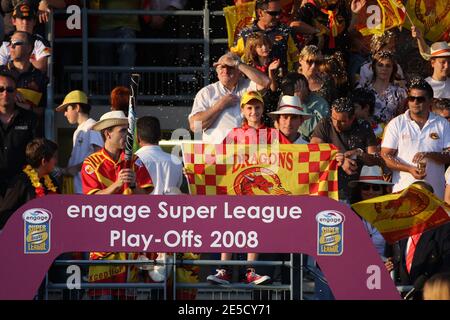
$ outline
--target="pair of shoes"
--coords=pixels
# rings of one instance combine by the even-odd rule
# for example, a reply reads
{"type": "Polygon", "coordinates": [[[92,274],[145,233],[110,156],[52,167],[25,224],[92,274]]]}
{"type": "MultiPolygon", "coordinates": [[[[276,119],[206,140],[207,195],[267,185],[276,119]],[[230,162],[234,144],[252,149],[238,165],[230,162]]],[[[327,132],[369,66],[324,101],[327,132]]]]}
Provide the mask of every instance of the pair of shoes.
{"type": "MultiPolygon", "coordinates": [[[[271,278],[266,275],[258,275],[253,268],[249,268],[246,273],[243,282],[247,284],[253,284],[257,285],[262,284],[269,282],[271,278]]],[[[209,275],[207,278],[208,281],[214,284],[219,284],[226,285],[230,284],[231,279],[231,275],[229,271],[225,269],[216,269],[217,273],[214,275],[209,275]]]]}

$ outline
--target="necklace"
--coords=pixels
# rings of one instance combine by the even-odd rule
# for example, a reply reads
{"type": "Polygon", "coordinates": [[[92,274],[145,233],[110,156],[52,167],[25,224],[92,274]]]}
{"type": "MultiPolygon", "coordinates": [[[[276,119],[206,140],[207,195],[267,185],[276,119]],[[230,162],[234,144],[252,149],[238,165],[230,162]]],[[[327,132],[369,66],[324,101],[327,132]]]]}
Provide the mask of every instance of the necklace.
{"type": "MultiPolygon", "coordinates": [[[[37,172],[29,165],[27,165],[23,170],[23,172],[27,175],[30,180],[32,185],[35,189],[36,195],[36,197],[41,197],[45,196],[45,192],[44,187],[40,181],[37,172]]],[[[45,187],[48,191],[48,194],[56,193],[57,189],[54,185],[49,175],[45,175],[44,178],[44,183],[45,187]]]]}

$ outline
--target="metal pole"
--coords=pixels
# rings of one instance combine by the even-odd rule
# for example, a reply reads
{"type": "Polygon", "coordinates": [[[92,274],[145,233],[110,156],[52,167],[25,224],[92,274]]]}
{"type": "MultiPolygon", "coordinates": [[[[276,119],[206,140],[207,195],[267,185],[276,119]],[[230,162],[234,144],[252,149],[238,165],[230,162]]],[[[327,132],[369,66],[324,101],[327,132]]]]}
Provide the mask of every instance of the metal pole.
{"type": "Polygon", "coordinates": [[[203,57],[204,81],[204,86],[208,85],[209,83],[209,68],[210,62],[209,64],[210,56],[210,37],[209,33],[210,23],[210,12],[208,6],[208,2],[209,1],[205,0],[204,14],[203,21],[204,44],[203,57]]]}
{"type": "MultiPolygon", "coordinates": [[[[55,133],[54,112],[53,108],[54,98],[54,92],[53,63],[53,55],[48,56],[48,65],[47,74],[49,81],[46,88],[47,92],[47,99],[45,108],[44,113],[44,136],[48,139],[55,140],[55,133]]],[[[54,24],[53,11],[50,15],[49,22],[47,26],[47,38],[50,42],[52,49],[54,46],[54,24]]]]}
{"type": "Polygon", "coordinates": [[[88,95],[89,95],[88,88],[88,24],[87,1],[83,0],[82,17],[82,73],[82,87],[84,92],[88,95]]]}

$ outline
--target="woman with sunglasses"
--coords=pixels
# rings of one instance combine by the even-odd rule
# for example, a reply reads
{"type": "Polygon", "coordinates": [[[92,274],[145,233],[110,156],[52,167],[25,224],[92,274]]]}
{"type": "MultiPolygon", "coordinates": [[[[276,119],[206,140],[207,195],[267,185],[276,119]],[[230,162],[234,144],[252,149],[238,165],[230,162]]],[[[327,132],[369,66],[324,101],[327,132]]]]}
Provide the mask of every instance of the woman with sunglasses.
{"type": "Polygon", "coordinates": [[[320,72],[320,66],[323,61],[323,56],[320,50],[317,46],[313,45],[308,45],[303,48],[299,55],[299,62],[300,66],[298,72],[302,74],[307,78],[310,91],[311,91],[322,97],[330,103],[335,100],[336,96],[336,89],[333,82],[329,76],[320,72]]]}
{"type": "Polygon", "coordinates": [[[388,51],[379,51],[373,55],[372,69],[374,73],[372,81],[363,85],[358,85],[373,92],[376,98],[374,116],[379,123],[387,124],[392,118],[401,113],[402,107],[407,96],[406,90],[395,83],[397,71],[397,64],[392,52],[388,51]]]}
{"type": "MultiPolygon", "coordinates": [[[[366,200],[384,195],[391,192],[392,183],[384,181],[382,168],[378,166],[363,166],[359,180],[349,182],[349,187],[353,188],[353,192],[352,203],[354,203],[366,200]]],[[[369,235],[377,251],[381,257],[384,257],[384,252],[386,243],[383,237],[378,230],[365,220],[363,220],[363,224],[369,235]]]]}

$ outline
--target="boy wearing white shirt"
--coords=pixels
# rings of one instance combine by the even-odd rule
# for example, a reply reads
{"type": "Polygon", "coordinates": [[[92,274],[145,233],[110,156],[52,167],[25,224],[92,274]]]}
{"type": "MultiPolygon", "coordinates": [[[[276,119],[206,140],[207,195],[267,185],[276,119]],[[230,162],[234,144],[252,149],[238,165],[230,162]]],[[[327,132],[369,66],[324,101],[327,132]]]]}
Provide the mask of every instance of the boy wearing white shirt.
{"type": "Polygon", "coordinates": [[[62,104],[56,108],[56,112],[64,112],[64,115],[70,124],[79,124],[73,135],[73,147],[67,168],[64,168],[62,173],[67,176],[74,176],[74,193],[79,194],[83,194],[82,190],[80,170],[83,162],[90,154],[99,150],[103,147],[103,140],[99,132],[91,129],[96,122],[96,121],[89,117],[89,114],[91,107],[88,103],[87,97],[85,93],[79,90],[75,90],[67,94],[62,104]]]}

